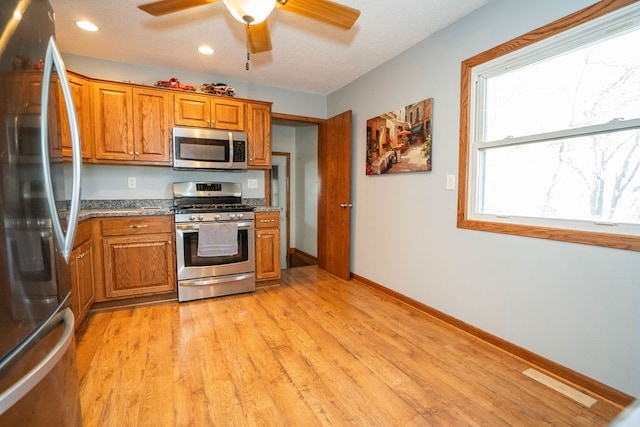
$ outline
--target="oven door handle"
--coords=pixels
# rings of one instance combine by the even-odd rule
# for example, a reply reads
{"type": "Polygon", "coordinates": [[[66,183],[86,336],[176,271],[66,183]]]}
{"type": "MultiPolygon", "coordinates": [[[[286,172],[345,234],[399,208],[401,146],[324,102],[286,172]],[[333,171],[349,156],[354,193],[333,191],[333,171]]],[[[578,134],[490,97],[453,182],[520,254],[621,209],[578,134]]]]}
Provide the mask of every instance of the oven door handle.
{"type": "MultiPolygon", "coordinates": [[[[194,223],[184,224],[176,224],[176,229],[179,230],[198,230],[201,224],[214,224],[218,222],[207,222],[205,223],[198,223],[192,224],[194,223]]],[[[253,226],[253,222],[240,222],[238,223],[237,224],[239,229],[242,228],[249,228],[253,226]]]]}

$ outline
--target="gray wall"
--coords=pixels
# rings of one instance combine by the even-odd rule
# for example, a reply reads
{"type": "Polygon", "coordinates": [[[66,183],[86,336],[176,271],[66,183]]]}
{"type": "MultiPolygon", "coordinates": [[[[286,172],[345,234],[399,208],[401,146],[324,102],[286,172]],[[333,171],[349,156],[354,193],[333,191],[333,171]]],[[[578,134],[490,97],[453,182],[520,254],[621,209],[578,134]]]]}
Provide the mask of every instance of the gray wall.
{"type": "Polygon", "coordinates": [[[445,190],[446,174],[457,174],[461,61],[467,58],[594,3],[586,0],[495,0],[328,97],[328,116],[351,109],[354,117],[353,163],[352,272],[388,287],[500,337],[634,396],[640,396],[640,253],[636,252],[466,230],[456,228],[457,192],[445,190]],[[433,130],[433,172],[382,176],[365,176],[365,132],[367,119],[428,97],[434,97],[433,130]]]}

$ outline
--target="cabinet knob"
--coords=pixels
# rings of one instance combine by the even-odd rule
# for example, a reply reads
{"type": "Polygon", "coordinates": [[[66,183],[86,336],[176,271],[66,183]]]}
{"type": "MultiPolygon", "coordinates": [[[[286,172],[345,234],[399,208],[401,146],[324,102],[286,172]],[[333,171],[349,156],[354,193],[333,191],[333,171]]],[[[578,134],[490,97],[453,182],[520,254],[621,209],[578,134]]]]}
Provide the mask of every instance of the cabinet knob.
{"type": "Polygon", "coordinates": [[[133,156],[133,152],[131,150],[129,153],[130,156],[133,156]]]}
{"type": "Polygon", "coordinates": [[[139,152],[135,152],[135,155],[138,156],[139,156],[139,152]]]}

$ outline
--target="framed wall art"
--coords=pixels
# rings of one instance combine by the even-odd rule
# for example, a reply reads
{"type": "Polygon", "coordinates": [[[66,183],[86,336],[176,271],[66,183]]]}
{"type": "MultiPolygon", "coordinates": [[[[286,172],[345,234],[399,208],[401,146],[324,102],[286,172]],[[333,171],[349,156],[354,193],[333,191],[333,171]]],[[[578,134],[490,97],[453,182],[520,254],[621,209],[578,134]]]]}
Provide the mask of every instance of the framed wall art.
{"type": "Polygon", "coordinates": [[[398,173],[432,171],[432,113],[433,97],[421,101],[367,120],[366,128],[366,175],[376,175],[398,173]]]}

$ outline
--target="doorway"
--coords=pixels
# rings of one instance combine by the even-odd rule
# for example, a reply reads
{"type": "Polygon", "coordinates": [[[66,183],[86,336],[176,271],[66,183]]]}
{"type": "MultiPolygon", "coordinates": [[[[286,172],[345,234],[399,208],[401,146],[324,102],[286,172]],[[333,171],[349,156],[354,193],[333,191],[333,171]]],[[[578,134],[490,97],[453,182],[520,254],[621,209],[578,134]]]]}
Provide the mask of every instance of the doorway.
{"type": "Polygon", "coordinates": [[[280,221],[280,263],[282,269],[291,268],[290,255],[290,227],[290,210],[291,197],[290,192],[290,175],[291,171],[290,162],[290,153],[286,152],[272,152],[272,158],[271,181],[271,205],[281,208],[280,221]]]}
{"type": "MultiPolygon", "coordinates": [[[[293,128],[296,135],[292,138],[295,144],[291,151],[295,153],[290,163],[292,168],[290,190],[295,196],[295,201],[291,201],[289,212],[291,227],[288,234],[291,243],[288,255],[301,251],[315,257],[314,263],[330,273],[346,280],[350,280],[350,243],[351,229],[350,225],[351,211],[351,180],[352,114],[350,110],[329,119],[320,119],[275,113],[271,116],[273,125],[293,128]],[[303,150],[308,150],[314,166],[298,161],[303,150]],[[303,249],[303,245],[316,253],[311,254],[303,249]],[[309,144],[302,143],[298,144],[298,140],[307,140],[309,144]],[[300,205],[306,208],[299,216],[300,205]],[[309,231],[308,226],[315,223],[313,230],[309,231]],[[315,221],[307,221],[312,216],[315,221]],[[308,205],[314,206],[307,209],[308,205]]],[[[273,151],[281,151],[277,139],[272,140],[273,151]]]]}
{"type": "Polygon", "coordinates": [[[272,130],[272,168],[270,172],[271,205],[281,207],[281,254],[281,267],[286,268],[317,264],[318,234],[317,216],[318,212],[318,184],[319,180],[318,163],[318,125],[306,123],[300,124],[274,120],[272,130]]]}

